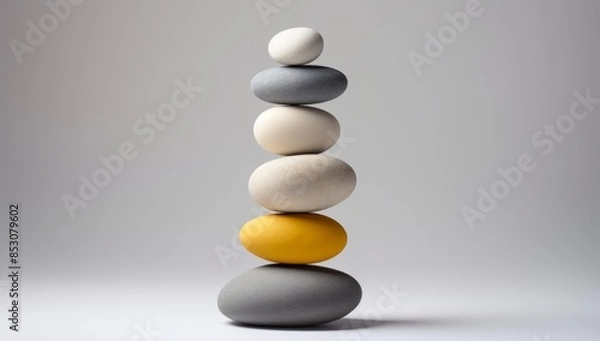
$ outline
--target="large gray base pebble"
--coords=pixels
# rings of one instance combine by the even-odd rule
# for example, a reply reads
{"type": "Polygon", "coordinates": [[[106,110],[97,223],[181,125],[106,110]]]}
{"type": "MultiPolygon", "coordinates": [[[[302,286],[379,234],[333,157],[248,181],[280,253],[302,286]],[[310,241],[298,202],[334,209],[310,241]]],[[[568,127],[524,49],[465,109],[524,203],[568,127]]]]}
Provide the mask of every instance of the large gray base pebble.
{"type": "Polygon", "coordinates": [[[286,327],[295,327],[317,325],[333,321],[341,318],[357,307],[362,296],[362,291],[358,282],[352,277],[342,272],[324,267],[301,265],[268,264],[251,270],[235,278],[222,289],[218,298],[218,307],[223,314],[235,322],[254,325],[286,327]]]}

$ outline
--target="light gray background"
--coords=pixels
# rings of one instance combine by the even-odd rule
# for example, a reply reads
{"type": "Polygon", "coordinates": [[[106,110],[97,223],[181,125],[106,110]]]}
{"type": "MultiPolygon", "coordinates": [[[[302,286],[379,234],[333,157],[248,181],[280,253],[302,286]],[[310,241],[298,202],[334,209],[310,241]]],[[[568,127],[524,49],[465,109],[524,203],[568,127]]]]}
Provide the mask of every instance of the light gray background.
{"type": "MultiPolygon", "coordinates": [[[[7,277],[2,275],[0,336],[4,340],[353,340],[596,340],[600,334],[596,321],[600,315],[600,209],[599,108],[577,126],[549,156],[542,156],[529,140],[534,133],[570,110],[574,92],[587,89],[600,98],[599,2],[593,1],[480,1],[485,11],[418,77],[406,56],[411,49],[423,53],[426,32],[435,32],[447,22],[443,13],[461,11],[467,1],[280,1],[281,9],[263,21],[253,1],[91,1],[72,8],[72,14],[18,65],[8,43],[11,38],[25,41],[26,20],[36,21],[49,10],[42,1],[1,1],[0,10],[1,201],[8,221],[7,203],[22,203],[22,333],[7,332],[7,277]],[[216,308],[216,294],[229,279],[264,262],[232,244],[233,230],[260,213],[247,192],[247,179],[255,167],[273,157],[253,142],[252,125],[256,115],[270,106],[253,97],[248,85],[254,73],[275,65],[265,50],[271,35],[292,26],[311,26],[323,34],[326,48],[316,63],[337,68],[349,77],[349,89],[338,99],[318,106],[339,117],[347,142],[334,148],[337,155],[355,168],[359,180],[355,193],[343,203],[324,212],[345,225],[350,241],[344,253],[323,264],[353,274],[365,288],[362,304],[351,316],[354,325],[362,325],[366,311],[376,309],[382,286],[397,287],[407,296],[371,328],[340,331],[348,322],[337,323],[324,330],[302,331],[255,330],[231,326],[216,308]],[[532,153],[539,166],[473,230],[468,228],[459,210],[462,205],[474,206],[479,185],[488,189],[499,178],[496,168],[512,166],[522,153],[532,153]],[[97,157],[115,153],[124,141],[134,142],[140,154],[72,220],[60,200],[63,193],[76,194],[81,174],[89,178],[100,165],[97,157]],[[169,99],[176,79],[187,80],[205,89],[147,146],[132,130],[134,122],[169,99]],[[223,266],[214,248],[236,253],[223,266]],[[156,330],[158,336],[143,335],[139,328],[156,330]]],[[[0,265],[6,270],[7,232],[0,233],[0,265]]]]}

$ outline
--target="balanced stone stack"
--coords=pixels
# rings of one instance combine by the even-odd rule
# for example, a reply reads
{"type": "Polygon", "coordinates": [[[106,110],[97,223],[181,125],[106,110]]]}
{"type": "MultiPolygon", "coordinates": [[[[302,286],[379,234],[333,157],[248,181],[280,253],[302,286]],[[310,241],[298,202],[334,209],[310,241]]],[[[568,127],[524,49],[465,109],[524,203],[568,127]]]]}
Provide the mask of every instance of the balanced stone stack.
{"type": "Polygon", "coordinates": [[[258,167],[249,178],[249,191],[253,199],[262,206],[276,212],[253,219],[242,227],[239,237],[245,248],[256,256],[275,263],[255,268],[229,282],[221,291],[218,298],[218,307],[223,314],[238,323],[268,326],[307,326],[331,322],[348,314],[359,304],[362,294],[361,286],[354,278],[340,271],[310,264],[321,262],[338,255],[347,244],[347,233],[338,222],[324,215],[313,213],[333,206],[345,200],[353,191],[356,185],[356,175],[351,167],[339,159],[321,154],[335,144],[340,134],[340,125],[336,118],[326,111],[306,105],[332,100],[342,94],[347,86],[347,78],[340,71],[324,66],[304,65],[316,59],[322,52],[324,45],[322,36],[311,28],[292,28],[279,33],[272,38],[268,47],[270,57],[284,65],[259,72],[251,81],[252,92],[261,100],[280,105],[270,108],[259,115],[254,124],[254,136],[259,145],[269,152],[282,156],[258,167]]]}

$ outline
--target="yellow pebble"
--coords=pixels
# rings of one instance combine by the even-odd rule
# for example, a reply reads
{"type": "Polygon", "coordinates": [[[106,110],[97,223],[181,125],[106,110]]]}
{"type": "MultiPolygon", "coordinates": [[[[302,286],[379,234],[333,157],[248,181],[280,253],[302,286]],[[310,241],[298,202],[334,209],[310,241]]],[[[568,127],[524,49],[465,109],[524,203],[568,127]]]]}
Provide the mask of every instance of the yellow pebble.
{"type": "Polygon", "coordinates": [[[335,256],[343,250],[347,242],[347,234],[343,227],[336,221],[324,215],[308,213],[293,213],[288,214],[269,214],[254,219],[246,223],[240,231],[240,240],[246,249],[255,255],[269,261],[290,264],[304,264],[322,262],[335,256]]]}

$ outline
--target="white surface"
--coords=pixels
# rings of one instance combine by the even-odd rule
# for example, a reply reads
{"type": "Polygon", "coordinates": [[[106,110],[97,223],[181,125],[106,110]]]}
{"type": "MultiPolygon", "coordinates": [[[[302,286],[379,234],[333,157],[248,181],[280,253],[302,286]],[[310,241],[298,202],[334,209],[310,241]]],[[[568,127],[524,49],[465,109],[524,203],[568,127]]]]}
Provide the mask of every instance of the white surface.
{"type": "Polygon", "coordinates": [[[452,341],[597,341],[600,334],[599,315],[593,311],[600,303],[599,299],[581,301],[579,308],[564,304],[571,299],[558,295],[543,298],[540,294],[518,294],[486,296],[481,293],[449,293],[445,295],[428,296],[425,292],[410,292],[395,306],[386,306],[390,311],[382,315],[378,322],[369,317],[382,293],[376,286],[368,285],[360,306],[346,318],[330,324],[302,330],[288,329],[258,329],[233,325],[217,311],[215,299],[220,286],[216,283],[209,284],[196,281],[185,284],[174,281],[123,283],[103,281],[99,283],[48,283],[42,286],[28,286],[24,309],[26,316],[18,339],[2,328],[0,335],[1,340],[120,341],[179,341],[220,340],[293,341],[297,340],[452,341]],[[144,338],[139,329],[148,327],[157,334],[152,338],[144,338]],[[559,313],[552,304],[563,305],[559,313]],[[538,304],[532,304],[537,298],[538,304]]]}

